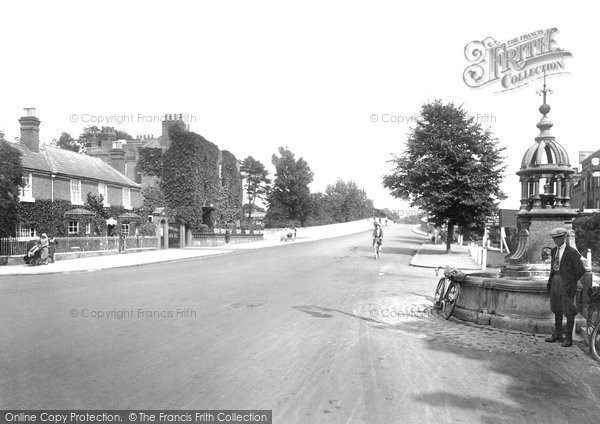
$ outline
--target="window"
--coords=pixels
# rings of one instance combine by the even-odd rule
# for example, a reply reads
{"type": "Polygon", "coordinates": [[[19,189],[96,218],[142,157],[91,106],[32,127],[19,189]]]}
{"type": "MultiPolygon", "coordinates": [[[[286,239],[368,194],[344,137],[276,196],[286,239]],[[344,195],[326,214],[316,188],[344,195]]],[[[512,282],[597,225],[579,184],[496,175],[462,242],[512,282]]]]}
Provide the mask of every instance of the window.
{"type": "Polygon", "coordinates": [[[23,202],[34,202],[35,200],[32,194],[32,184],[33,180],[31,171],[22,176],[22,187],[19,187],[19,200],[23,202]]]}
{"type": "Polygon", "coordinates": [[[79,232],[79,222],[75,220],[72,220],[68,221],[68,234],[71,235],[78,234],[79,232]]]}
{"type": "Polygon", "coordinates": [[[25,224],[20,223],[17,227],[16,232],[17,238],[28,239],[37,237],[36,230],[34,226],[33,225],[25,224]]]}
{"type": "Polygon", "coordinates": [[[131,209],[130,189],[126,187],[123,187],[122,190],[122,196],[123,206],[127,209],[131,209]]]}
{"type": "Polygon", "coordinates": [[[71,179],[70,183],[71,193],[71,203],[74,205],[83,205],[83,202],[81,196],[81,181],[79,180],[71,179]]]}
{"type": "Polygon", "coordinates": [[[121,233],[125,236],[129,235],[130,231],[130,224],[128,223],[125,223],[121,224],[121,233]]]}
{"type": "Polygon", "coordinates": [[[91,222],[87,222],[86,225],[85,231],[86,235],[90,235],[91,233],[91,222]]]}
{"type": "Polygon", "coordinates": [[[108,187],[106,183],[98,183],[98,194],[103,196],[103,206],[105,207],[109,207],[110,205],[108,202],[108,187]]]}

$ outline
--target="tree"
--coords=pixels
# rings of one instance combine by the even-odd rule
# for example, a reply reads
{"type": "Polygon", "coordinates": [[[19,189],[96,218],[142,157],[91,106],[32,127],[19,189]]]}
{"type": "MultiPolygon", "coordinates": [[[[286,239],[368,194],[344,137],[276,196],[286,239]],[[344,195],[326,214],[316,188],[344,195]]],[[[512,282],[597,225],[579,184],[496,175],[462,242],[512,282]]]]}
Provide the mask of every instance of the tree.
{"type": "Polygon", "coordinates": [[[267,177],[269,173],[261,162],[255,159],[251,156],[249,156],[243,160],[240,167],[240,171],[245,181],[245,187],[249,205],[251,206],[247,209],[248,215],[248,219],[250,219],[257,199],[264,199],[268,192],[269,184],[272,182],[267,177]]]}
{"type": "Polygon", "coordinates": [[[497,202],[505,197],[499,187],[505,168],[502,164],[503,147],[499,147],[497,139],[493,138],[490,130],[483,130],[465,110],[452,104],[443,104],[439,100],[423,106],[415,127],[409,135],[405,151],[399,156],[394,156],[395,169],[392,174],[384,177],[383,184],[396,197],[410,200],[411,205],[427,211],[433,215],[432,221],[437,225],[448,224],[448,231],[446,251],[450,251],[454,225],[465,226],[482,226],[486,216],[497,210],[497,202]]]}
{"type": "Polygon", "coordinates": [[[310,214],[310,191],[308,186],[313,180],[313,173],[307,163],[303,158],[295,159],[293,153],[285,147],[280,147],[278,151],[279,155],[275,154],[272,157],[272,162],[276,170],[274,183],[268,199],[269,207],[265,218],[267,225],[272,227],[277,223],[284,223],[287,221],[297,221],[303,226],[310,214]]]}
{"type": "Polygon", "coordinates": [[[62,149],[69,150],[76,152],[80,152],[83,148],[83,145],[79,141],[74,139],[70,134],[66,132],[62,132],[61,136],[59,138],[56,142],[56,146],[62,149]]]}
{"type": "Polygon", "coordinates": [[[116,140],[123,140],[121,139],[129,140],[134,138],[131,135],[124,131],[105,126],[99,128],[96,126],[86,126],[76,142],[79,146],[79,152],[83,151],[87,147],[91,147],[93,139],[97,139],[102,132],[109,130],[114,131],[116,140]]]}
{"type": "Polygon", "coordinates": [[[14,236],[18,222],[19,188],[22,184],[22,178],[23,174],[20,156],[20,152],[7,142],[1,139],[0,144],[0,237],[7,237],[14,236]]]}
{"type": "Polygon", "coordinates": [[[89,126],[84,128],[84,131],[79,135],[78,141],[81,146],[81,150],[86,147],[90,147],[93,139],[97,139],[102,131],[96,126],[89,126]]]}
{"type": "Polygon", "coordinates": [[[592,250],[592,256],[594,265],[597,266],[599,261],[600,253],[600,213],[594,213],[594,215],[578,217],[573,221],[573,226],[576,236],[576,246],[581,253],[585,256],[588,248],[592,250]]]}
{"type": "Polygon", "coordinates": [[[92,235],[102,235],[106,226],[106,221],[109,217],[109,213],[104,206],[104,197],[102,194],[94,195],[90,192],[88,192],[86,202],[84,206],[88,209],[95,213],[95,216],[91,219],[92,235]]]}
{"type": "Polygon", "coordinates": [[[354,181],[346,182],[340,179],[333,185],[328,185],[325,192],[329,213],[335,222],[347,222],[368,217],[372,213],[373,205],[371,200],[367,198],[366,192],[358,187],[354,181]]]}
{"type": "MultiPolygon", "coordinates": [[[[128,133],[126,131],[115,129],[115,133],[117,141],[118,140],[130,140],[134,138],[128,133]]],[[[103,127],[103,131],[104,129],[106,127],[103,127]]]]}

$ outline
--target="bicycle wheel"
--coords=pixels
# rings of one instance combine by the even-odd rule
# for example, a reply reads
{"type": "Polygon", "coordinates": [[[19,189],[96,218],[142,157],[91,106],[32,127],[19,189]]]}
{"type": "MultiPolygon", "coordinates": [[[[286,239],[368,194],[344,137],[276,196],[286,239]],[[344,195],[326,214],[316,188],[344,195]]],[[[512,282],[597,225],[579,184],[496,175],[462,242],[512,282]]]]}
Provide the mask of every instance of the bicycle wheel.
{"type": "Polygon", "coordinates": [[[445,277],[442,277],[438,282],[434,296],[434,307],[441,309],[441,301],[443,294],[445,283],[445,277]]]}
{"type": "Polygon", "coordinates": [[[443,304],[443,315],[445,319],[449,319],[453,312],[455,306],[458,299],[460,289],[458,284],[454,282],[450,282],[450,283],[444,297],[443,304]]]}
{"type": "Polygon", "coordinates": [[[594,329],[592,333],[590,342],[592,353],[595,359],[599,361],[600,361],[600,324],[597,324],[594,329]]]}

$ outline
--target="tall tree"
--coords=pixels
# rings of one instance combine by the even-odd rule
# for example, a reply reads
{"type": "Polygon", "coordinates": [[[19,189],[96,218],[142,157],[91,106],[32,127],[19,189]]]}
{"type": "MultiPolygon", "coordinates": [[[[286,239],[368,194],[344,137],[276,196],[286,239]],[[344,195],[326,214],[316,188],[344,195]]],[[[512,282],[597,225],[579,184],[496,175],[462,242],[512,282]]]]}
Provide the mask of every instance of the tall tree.
{"type": "Polygon", "coordinates": [[[93,139],[98,137],[101,131],[97,126],[86,126],[78,138],[78,142],[81,147],[80,150],[82,150],[87,147],[90,147],[93,139]]]}
{"type": "Polygon", "coordinates": [[[56,142],[56,146],[62,149],[69,150],[76,152],[80,152],[82,148],[81,143],[73,138],[70,134],[66,132],[62,132],[60,137],[56,142]]]}
{"type": "Polygon", "coordinates": [[[340,179],[333,185],[328,185],[325,191],[329,212],[335,222],[347,222],[368,217],[372,214],[373,204],[367,197],[366,192],[358,187],[354,181],[346,182],[340,179]]]}
{"type": "Polygon", "coordinates": [[[240,171],[245,181],[245,188],[249,206],[247,209],[248,215],[248,219],[250,219],[257,199],[264,199],[268,192],[270,181],[271,180],[267,177],[269,173],[261,162],[255,159],[251,156],[249,156],[243,160],[240,167],[240,171]]]}
{"type": "Polygon", "coordinates": [[[21,153],[4,140],[0,140],[0,237],[9,237],[15,235],[15,230],[18,223],[19,188],[22,184],[22,178],[23,174],[20,156],[21,153]]]}
{"type": "Polygon", "coordinates": [[[280,147],[278,151],[279,155],[275,154],[272,157],[272,162],[276,170],[274,183],[268,199],[269,207],[265,218],[268,226],[272,226],[289,221],[297,221],[303,226],[310,214],[310,190],[308,186],[313,180],[313,173],[307,163],[303,158],[295,159],[294,154],[288,149],[284,147],[280,147]]]}
{"type": "Polygon", "coordinates": [[[489,130],[483,130],[465,110],[452,104],[444,104],[439,100],[423,106],[416,125],[409,135],[405,151],[399,156],[394,156],[395,169],[393,173],[384,177],[383,184],[396,197],[410,200],[412,206],[418,207],[431,213],[436,225],[448,224],[448,231],[446,251],[450,251],[454,225],[465,226],[482,226],[486,216],[497,210],[497,202],[505,197],[499,187],[505,168],[502,164],[502,153],[505,149],[500,146],[489,130]]]}

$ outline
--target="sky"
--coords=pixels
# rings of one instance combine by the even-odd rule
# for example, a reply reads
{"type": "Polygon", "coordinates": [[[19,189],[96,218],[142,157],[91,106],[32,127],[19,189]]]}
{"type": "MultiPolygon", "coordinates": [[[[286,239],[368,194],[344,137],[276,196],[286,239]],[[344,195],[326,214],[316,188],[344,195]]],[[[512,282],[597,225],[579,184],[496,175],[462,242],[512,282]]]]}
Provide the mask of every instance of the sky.
{"type": "Polygon", "coordinates": [[[391,172],[393,154],[400,154],[422,105],[436,99],[461,105],[498,139],[505,152],[508,167],[502,187],[508,196],[501,207],[518,209],[520,188],[516,174],[523,155],[538,133],[541,79],[504,93],[499,82],[475,89],[464,84],[463,72],[470,64],[465,57],[466,44],[489,37],[504,42],[539,30],[558,28],[554,38],[557,46],[573,54],[564,60],[566,73],[549,78],[552,132],[567,151],[572,165],[577,167],[579,151],[600,149],[595,129],[598,60],[593,2],[578,2],[576,7],[561,1],[532,2],[514,1],[495,2],[297,1],[96,1],[33,1],[0,3],[2,42],[0,46],[0,128],[8,141],[19,135],[18,119],[26,107],[35,107],[41,123],[40,139],[47,143],[65,131],[77,138],[86,125],[113,126],[134,135],[161,134],[160,117],[181,112],[191,129],[241,159],[251,155],[272,169],[271,156],[283,145],[307,161],[315,175],[310,191],[322,191],[338,179],[355,181],[380,208],[405,209],[408,204],[392,197],[382,185],[382,176],[391,172]]]}

